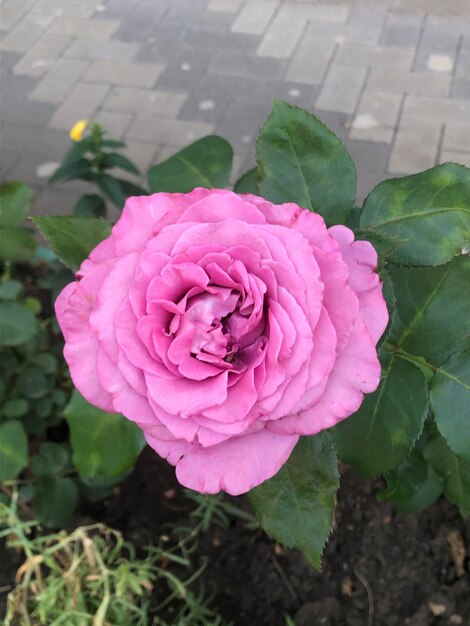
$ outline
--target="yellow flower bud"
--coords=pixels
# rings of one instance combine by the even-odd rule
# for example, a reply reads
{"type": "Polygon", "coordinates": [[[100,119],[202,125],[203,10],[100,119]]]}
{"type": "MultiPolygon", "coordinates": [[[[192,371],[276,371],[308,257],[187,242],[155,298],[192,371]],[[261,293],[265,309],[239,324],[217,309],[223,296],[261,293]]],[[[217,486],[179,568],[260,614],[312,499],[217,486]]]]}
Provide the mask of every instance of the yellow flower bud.
{"type": "Polygon", "coordinates": [[[71,139],[76,142],[80,141],[82,138],[84,133],[90,122],[86,119],[82,119],[77,121],[71,129],[69,134],[71,139]]]}

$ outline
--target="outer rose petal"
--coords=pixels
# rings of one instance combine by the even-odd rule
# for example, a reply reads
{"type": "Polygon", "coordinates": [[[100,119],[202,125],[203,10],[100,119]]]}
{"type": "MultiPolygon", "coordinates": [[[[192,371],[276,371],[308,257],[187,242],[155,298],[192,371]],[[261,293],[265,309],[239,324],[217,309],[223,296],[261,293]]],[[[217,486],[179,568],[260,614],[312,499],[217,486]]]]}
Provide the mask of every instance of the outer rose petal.
{"type": "Polygon", "coordinates": [[[171,463],[176,465],[177,480],[184,486],[203,493],[213,494],[222,490],[232,495],[239,495],[248,491],[276,474],[289,457],[298,440],[298,436],[282,436],[264,429],[257,432],[232,438],[209,448],[203,448],[196,444],[192,445],[178,441],[161,440],[146,434],[147,441],[157,452],[171,463]]]}
{"type": "Polygon", "coordinates": [[[377,265],[377,253],[371,244],[366,241],[355,241],[353,232],[349,228],[339,225],[331,227],[329,231],[339,244],[343,259],[349,267],[349,284],[356,293],[359,301],[359,314],[367,326],[374,343],[378,341],[386,328],[389,317],[385,301],[382,294],[382,284],[376,271],[377,265]]]}

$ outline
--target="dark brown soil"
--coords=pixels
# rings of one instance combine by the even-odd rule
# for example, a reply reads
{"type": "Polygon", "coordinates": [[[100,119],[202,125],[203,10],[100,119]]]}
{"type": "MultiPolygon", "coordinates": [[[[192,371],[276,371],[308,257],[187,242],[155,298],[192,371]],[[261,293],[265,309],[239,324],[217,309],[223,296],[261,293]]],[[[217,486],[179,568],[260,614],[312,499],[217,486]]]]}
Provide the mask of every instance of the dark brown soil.
{"type": "MultiPolygon", "coordinates": [[[[208,565],[201,578],[206,592],[214,592],[212,607],[235,626],[285,626],[285,613],[294,619],[296,626],[439,626],[455,624],[470,626],[470,520],[463,521],[455,508],[442,499],[422,513],[406,516],[396,514],[392,505],[380,503],[375,498],[381,483],[362,480],[347,468],[342,475],[334,531],[325,551],[322,573],[316,572],[298,551],[284,550],[259,530],[249,530],[240,519],[232,519],[229,529],[214,525],[200,540],[197,554],[193,556],[195,567],[207,556],[208,565]],[[460,533],[467,547],[465,573],[459,577],[452,559],[447,536],[454,529],[460,533]]],[[[141,546],[159,542],[161,534],[168,534],[170,526],[191,525],[188,514],[194,506],[176,482],[173,469],[146,449],[133,473],[121,486],[116,495],[101,503],[88,503],[81,508],[77,523],[88,523],[94,518],[122,530],[126,537],[141,546]]],[[[12,578],[11,560],[0,552],[0,586],[12,578]]],[[[229,501],[249,511],[247,500],[242,497],[229,501]]]]}
{"type": "MultiPolygon", "coordinates": [[[[322,573],[316,572],[299,552],[281,549],[261,531],[247,529],[241,520],[233,520],[229,529],[213,526],[199,543],[198,558],[207,557],[209,563],[202,577],[205,589],[215,591],[213,604],[227,622],[233,621],[234,626],[285,626],[285,613],[294,618],[296,626],[433,626],[451,624],[470,624],[470,520],[463,521],[456,509],[442,499],[422,513],[405,516],[396,514],[392,505],[380,503],[375,498],[381,482],[364,481],[348,469],[343,472],[336,513],[335,528],[325,551],[322,573]],[[464,576],[458,577],[452,558],[447,537],[451,530],[459,531],[467,547],[466,570],[464,576]]],[[[157,542],[160,535],[168,532],[167,524],[188,525],[188,513],[192,506],[175,481],[173,469],[148,450],[142,456],[135,471],[122,486],[119,497],[109,500],[100,512],[104,521],[122,529],[128,538],[142,545],[149,541],[157,542]],[[177,491],[174,498],[165,497],[170,489],[177,491]]],[[[244,497],[230,500],[249,511],[249,505],[244,497]]]]}

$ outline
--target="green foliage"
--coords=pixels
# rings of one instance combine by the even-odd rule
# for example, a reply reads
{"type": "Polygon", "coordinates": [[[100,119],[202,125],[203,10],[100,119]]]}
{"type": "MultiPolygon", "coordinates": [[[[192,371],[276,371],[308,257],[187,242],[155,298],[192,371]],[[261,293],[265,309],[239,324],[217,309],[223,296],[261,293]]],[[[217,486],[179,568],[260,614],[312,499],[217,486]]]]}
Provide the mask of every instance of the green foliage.
{"type": "Polygon", "coordinates": [[[320,569],[323,548],[330,533],[333,520],[335,497],[339,482],[336,457],[328,435],[322,433],[314,437],[302,437],[287,462],[274,477],[252,490],[249,495],[250,501],[261,524],[265,531],[286,546],[300,549],[316,569],[320,569]]]}
{"type": "Polygon", "coordinates": [[[81,264],[88,256],[92,249],[111,234],[111,224],[103,219],[99,219],[80,217],[52,216],[34,217],[35,223],[41,231],[55,253],[72,271],[77,271],[81,264]]]}
{"type": "Polygon", "coordinates": [[[0,346],[17,346],[30,340],[37,333],[37,322],[34,314],[21,304],[11,301],[0,301],[0,346]]]}
{"type": "Polygon", "coordinates": [[[28,461],[28,444],[25,432],[21,422],[15,420],[11,420],[0,424],[0,481],[6,481],[16,477],[26,466],[28,461]]]}
{"type": "Polygon", "coordinates": [[[381,183],[370,193],[363,206],[360,217],[360,228],[365,228],[382,235],[390,236],[403,242],[389,258],[395,263],[430,266],[445,263],[455,256],[460,254],[470,246],[470,169],[454,163],[447,163],[415,175],[388,180],[381,183]]]}
{"type": "Polygon", "coordinates": [[[149,188],[152,193],[159,192],[176,192],[187,193],[197,187],[212,188],[224,188],[228,184],[232,167],[233,151],[229,143],[224,139],[213,134],[196,141],[187,147],[173,155],[164,161],[150,168],[147,175],[149,188]]]}
{"type": "Polygon", "coordinates": [[[28,229],[20,226],[21,222],[26,218],[29,212],[32,194],[30,188],[19,182],[11,182],[0,186],[0,259],[9,262],[25,262],[33,255],[36,249],[36,244],[32,232],[28,229]]]}
{"type": "Polygon", "coordinates": [[[92,480],[94,486],[102,486],[118,481],[133,467],[138,456],[146,444],[141,430],[132,422],[118,414],[105,412],[90,404],[76,391],[64,412],[70,429],[70,439],[73,452],[73,462],[78,472],[84,480],[92,480]]]}
{"type": "Polygon", "coordinates": [[[257,168],[253,168],[241,176],[234,186],[234,191],[240,194],[245,193],[249,193],[259,195],[258,184],[258,173],[257,168]]]}
{"type": "Polygon", "coordinates": [[[259,133],[257,143],[257,155],[260,195],[275,203],[294,202],[300,206],[316,212],[323,216],[328,225],[344,223],[355,202],[356,194],[356,173],[354,164],[341,141],[313,115],[304,110],[281,101],[275,101],[270,115],[259,133]]]}
{"type": "Polygon", "coordinates": [[[339,456],[343,462],[351,464],[364,476],[371,477],[387,472],[395,467],[405,459],[422,430],[428,409],[428,392],[425,379],[419,368],[393,354],[385,353],[382,359],[382,377],[378,390],[366,396],[360,408],[354,415],[337,425],[332,432],[339,456]]]}
{"type": "Polygon", "coordinates": [[[104,199],[108,200],[119,209],[123,208],[126,199],[131,195],[147,195],[146,190],[115,175],[117,170],[139,177],[140,173],[137,167],[126,157],[120,153],[115,151],[127,147],[124,142],[107,139],[105,130],[98,123],[94,123],[89,126],[90,133],[74,143],[66,154],[60,166],[49,179],[50,184],[64,183],[73,180],[82,180],[94,185],[101,194],[88,194],[79,200],[75,207],[73,212],[76,217],[104,217],[106,210],[104,199]]]}

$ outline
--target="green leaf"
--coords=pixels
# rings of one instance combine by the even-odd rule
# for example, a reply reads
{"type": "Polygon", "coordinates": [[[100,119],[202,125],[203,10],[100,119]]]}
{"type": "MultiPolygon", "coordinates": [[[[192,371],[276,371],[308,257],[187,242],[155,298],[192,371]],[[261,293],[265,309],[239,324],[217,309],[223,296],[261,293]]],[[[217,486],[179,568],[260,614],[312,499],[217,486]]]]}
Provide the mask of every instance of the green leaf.
{"type": "Polygon", "coordinates": [[[134,196],[149,195],[149,192],[145,189],[134,183],[124,179],[117,178],[116,180],[118,181],[121,187],[123,193],[126,199],[129,197],[134,196]]]}
{"type": "Polygon", "coordinates": [[[105,139],[101,142],[102,147],[113,148],[126,148],[127,144],[121,141],[105,139]]]}
{"type": "Polygon", "coordinates": [[[119,209],[123,209],[127,197],[124,192],[120,183],[116,178],[107,174],[101,174],[96,179],[96,185],[106,198],[107,198],[119,209]]]}
{"type": "Polygon", "coordinates": [[[1,228],[14,226],[22,222],[27,216],[29,212],[32,196],[32,192],[30,188],[21,182],[10,182],[0,186],[0,224],[1,228]]]}
{"type": "Polygon", "coordinates": [[[461,256],[454,259],[448,264],[432,268],[390,268],[389,272],[394,286],[397,308],[395,322],[391,331],[389,341],[394,343],[407,352],[425,357],[448,350],[461,341],[469,332],[470,290],[470,258],[461,256]]]}
{"type": "Polygon", "coordinates": [[[8,421],[0,425],[0,482],[13,479],[27,466],[28,460],[28,444],[26,435],[20,421],[8,421]]]}
{"type": "Polygon", "coordinates": [[[443,482],[441,478],[424,459],[422,455],[418,450],[414,449],[406,460],[386,477],[388,488],[379,493],[378,499],[382,501],[393,500],[398,511],[402,513],[409,513],[421,511],[437,499],[442,492],[443,482]]]}
{"type": "Polygon", "coordinates": [[[37,485],[34,496],[33,501],[37,518],[43,526],[53,528],[61,528],[66,526],[71,520],[78,501],[78,489],[74,482],[69,478],[57,478],[45,477],[40,480],[37,485]]]}
{"type": "Polygon", "coordinates": [[[73,451],[73,463],[82,477],[117,477],[130,470],[134,465],[138,456],[145,445],[145,440],[141,431],[136,425],[119,414],[105,412],[89,404],[76,390],[64,413],[70,428],[71,443],[73,451]]]}
{"type": "Polygon", "coordinates": [[[62,182],[66,182],[71,180],[84,178],[87,179],[91,178],[93,174],[91,161],[85,158],[78,158],[78,159],[59,166],[52,176],[50,177],[49,182],[51,184],[62,182]]]}
{"type": "Polygon", "coordinates": [[[30,340],[37,333],[37,322],[35,316],[25,307],[15,302],[9,301],[0,301],[0,346],[17,346],[30,340]]]}
{"type": "Polygon", "coordinates": [[[337,446],[338,454],[342,461],[352,465],[365,477],[372,477],[385,473],[398,466],[408,455],[414,443],[421,433],[428,410],[428,394],[426,382],[422,373],[417,367],[393,354],[383,354],[381,359],[382,363],[382,375],[380,385],[374,393],[367,395],[358,411],[350,417],[337,425],[330,431],[337,446]]]}
{"type": "Polygon", "coordinates": [[[30,467],[32,472],[35,476],[40,478],[49,477],[53,477],[61,473],[69,467],[69,454],[65,446],[51,442],[42,443],[38,454],[31,459],[30,467]]]}
{"type": "Polygon", "coordinates": [[[227,186],[231,173],[233,154],[232,148],[226,140],[213,134],[193,143],[164,161],[150,168],[147,175],[149,188],[151,193],[160,192],[176,192],[187,193],[197,187],[212,188],[223,188],[227,186]]]}
{"type": "Polygon", "coordinates": [[[126,157],[121,154],[117,153],[108,153],[103,156],[102,162],[102,166],[107,169],[110,168],[119,168],[127,171],[133,174],[140,175],[140,172],[136,166],[126,157]]]}
{"type": "Polygon", "coordinates": [[[249,499],[264,530],[287,547],[300,549],[316,569],[320,569],[323,548],[330,533],[333,520],[336,493],[339,481],[335,451],[327,434],[322,433],[313,437],[301,437],[289,459],[275,476],[249,492],[249,499]]]}
{"type": "Polygon", "coordinates": [[[453,452],[465,462],[470,463],[470,351],[456,354],[448,359],[438,370],[430,386],[431,407],[433,411],[438,429],[453,452]]]}
{"type": "Polygon", "coordinates": [[[435,265],[445,263],[470,246],[470,169],[453,163],[446,163],[415,175],[388,180],[381,183],[372,191],[365,201],[360,218],[360,227],[405,241],[391,256],[392,262],[414,265],[435,265]]]}
{"type": "Polygon", "coordinates": [[[73,209],[73,215],[76,217],[93,217],[97,218],[104,217],[106,212],[106,206],[102,197],[96,194],[88,194],[83,196],[78,200],[73,209]]]}
{"type": "Polygon", "coordinates": [[[6,228],[0,228],[0,258],[15,262],[24,262],[29,260],[35,252],[36,248],[36,243],[31,232],[23,228],[17,227],[10,227],[6,228]]]}
{"type": "Polygon", "coordinates": [[[8,419],[17,418],[21,417],[27,413],[29,409],[29,405],[27,401],[23,398],[13,398],[4,403],[2,410],[3,416],[8,419]]]}
{"type": "MultiPolygon", "coordinates": [[[[88,136],[77,142],[73,142],[70,148],[64,157],[62,161],[61,166],[69,165],[81,159],[86,152],[91,151],[93,144],[93,140],[91,136],[88,136]]],[[[55,176],[55,172],[49,180],[49,183],[55,182],[51,179],[55,176]]]]}
{"type": "Polygon", "coordinates": [[[352,209],[356,196],[356,173],[354,164],[341,141],[317,118],[309,112],[281,101],[275,101],[271,113],[261,130],[257,142],[257,155],[260,195],[275,203],[294,202],[300,206],[316,212],[323,216],[328,225],[345,222],[347,215],[352,209]]]}
{"type": "Polygon", "coordinates": [[[424,456],[434,469],[444,479],[444,493],[447,499],[458,507],[462,516],[466,517],[470,515],[470,463],[466,463],[454,454],[441,436],[436,434],[428,443],[424,451],[424,456]]]}
{"type": "Polygon", "coordinates": [[[234,191],[239,194],[246,193],[254,194],[259,195],[258,182],[258,173],[257,168],[251,169],[241,176],[234,186],[234,191]]]}
{"type": "Polygon", "coordinates": [[[33,217],[35,223],[41,231],[53,250],[62,261],[74,271],[78,269],[81,263],[98,244],[110,235],[112,226],[109,222],[101,219],[58,216],[33,217]]]}
{"type": "Polygon", "coordinates": [[[58,362],[56,358],[53,354],[47,353],[41,353],[36,355],[33,360],[36,365],[46,374],[54,374],[58,366],[58,362]]]}
{"type": "Polygon", "coordinates": [[[44,396],[48,390],[48,383],[46,378],[40,369],[31,365],[27,365],[20,373],[17,380],[17,388],[21,395],[29,399],[38,399],[44,396]]]}
{"type": "Polygon", "coordinates": [[[17,296],[18,296],[22,289],[22,284],[15,280],[6,280],[0,282],[0,300],[15,300],[17,296]]]}

